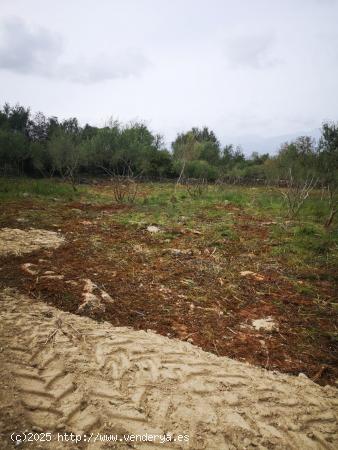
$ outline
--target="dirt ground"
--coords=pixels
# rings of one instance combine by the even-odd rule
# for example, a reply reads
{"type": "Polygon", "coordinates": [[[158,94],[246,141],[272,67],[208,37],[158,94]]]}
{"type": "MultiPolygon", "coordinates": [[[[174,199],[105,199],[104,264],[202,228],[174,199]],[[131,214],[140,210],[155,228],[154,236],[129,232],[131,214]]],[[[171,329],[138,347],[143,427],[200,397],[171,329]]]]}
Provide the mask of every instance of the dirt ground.
{"type": "MultiPolygon", "coordinates": [[[[25,447],[41,449],[77,448],[204,449],[333,449],[337,447],[337,362],[332,332],[335,328],[333,312],[325,301],[334,298],[333,285],[320,279],[314,283],[323,300],[316,302],[297,288],[299,281],[292,283],[280,262],[269,255],[271,223],[254,217],[231,205],[219,206],[236,215],[235,226],[239,239],[218,241],[203,228],[197,229],[183,222],[175,224],[123,223],[129,213],[136,214],[131,206],[113,204],[99,205],[78,202],[47,204],[27,202],[7,205],[1,219],[0,240],[0,328],[1,448],[25,447]],[[127,435],[157,435],[156,442],[126,442],[127,435]],[[75,444],[59,440],[76,432],[82,439],[75,444]],[[47,432],[52,433],[53,442],[40,441],[47,432]],[[35,436],[35,442],[23,442],[22,432],[31,438],[35,436]],[[123,441],[104,442],[108,435],[123,441]],[[309,336],[308,329],[322,331],[309,336]],[[18,437],[15,443],[10,438],[12,432],[18,437]]],[[[200,223],[216,223],[198,212],[200,223]]]]}
{"type": "Polygon", "coordinates": [[[8,289],[0,293],[1,347],[1,448],[22,448],[47,449],[76,448],[100,449],[129,448],[154,450],[162,448],[219,450],[232,449],[336,449],[338,444],[337,421],[337,390],[331,386],[322,387],[303,376],[296,377],[262,369],[224,357],[218,357],[180,340],[167,338],[150,331],[137,331],[124,327],[114,327],[107,322],[99,323],[89,318],[62,311],[8,289]],[[133,434],[165,437],[167,443],[153,442],[107,442],[88,440],[111,435],[123,440],[133,434]],[[59,437],[76,433],[83,439],[78,444],[61,442],[59,437]],[[11,442],[10,434],[23,437],[24,430],[28,439],[34,436],[35,442],[11,442]],[[52,442],[38,441],[45,438],[46,431],[52,433],[52,442]]]}
{"type": "MultiPolygon", "coordinates": [[[[313,380],[323,385],[337,383],[338,373],[336,313],[330,303],[336,294],[334,284],[325,279],[326,271],[312,267],[310,273],[296,275],[269,253],[271,246],[271,223],[243,212],[240,208],[229,205],[216,207],[236,217],[235,227],[239,235],[238,240],[207,241],[204,232],[183,224],[161,227],[158,233],[149,232],[147,224],[130,225],[121,223],[121,214],[133,213],[133,207],[113,204],[99,205],[77,202],[47,205],[17,202],[5,207],[6,215],[0,235],[0,258],[0,288],[13,287],[34,298],[43,300],[66,311],[86,315],[98,320],[106,320],[117,326],[130,326],[136,329],[152,329],[160,334],[185,340],[219,356],[228,356],[266,368],[292,374],[304,373],[313,380]],[[256,323],[273,323],[271,328],[255,327],[256,323]],[[308,294],[308,278],[311,274],[312,293],[308,294]],[[86,292],[88,283],[93,285],[91,292],[86,292]],[[111,300],[105,302],[102,295],[111,300]],[[41,236],[45,232],[45,242],[41,236]],[[86,303],[85,298],[93,300],[86,303]]],[[[198,219],[202,224],[214,223],[201,212],[198,219]]]]}

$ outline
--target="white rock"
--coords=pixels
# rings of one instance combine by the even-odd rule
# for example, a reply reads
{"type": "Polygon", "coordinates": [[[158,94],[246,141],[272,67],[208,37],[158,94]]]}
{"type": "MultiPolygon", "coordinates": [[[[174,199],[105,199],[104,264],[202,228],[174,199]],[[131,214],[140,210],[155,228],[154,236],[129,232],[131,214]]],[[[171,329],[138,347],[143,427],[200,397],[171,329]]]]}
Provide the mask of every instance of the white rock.
{"type": "Polygon", "coordinates": [[[156,233],[160,232],[160,228],[156,226],[151,225],[147,227],[147,231],[151,233],[156,233]]]}
{"type": "Polygon", "coordinates": [[[263,329],[263,330],[267,331],[271,331],[278,330],[278,326],[273,320],[271,317],[266,317],[268,318],[257,319],[252,321],[252,326],[257,330],[263,329]]]}

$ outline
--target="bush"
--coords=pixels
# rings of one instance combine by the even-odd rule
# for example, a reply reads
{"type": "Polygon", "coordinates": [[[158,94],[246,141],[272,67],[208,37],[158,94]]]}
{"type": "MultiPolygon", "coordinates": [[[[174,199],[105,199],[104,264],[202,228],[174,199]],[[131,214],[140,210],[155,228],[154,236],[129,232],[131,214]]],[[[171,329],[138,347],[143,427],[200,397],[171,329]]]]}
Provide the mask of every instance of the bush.
{"type": "Polygon", "coordinates": [[[217,168],[211,165],[205,161],[199,160],[194,160],[196,161],[191,161],[186,164],[185,173],[185,177],[192,178],[201,179],[205,179],[209,181],[215,181],[218,177],[218,172],[217,168]]]}

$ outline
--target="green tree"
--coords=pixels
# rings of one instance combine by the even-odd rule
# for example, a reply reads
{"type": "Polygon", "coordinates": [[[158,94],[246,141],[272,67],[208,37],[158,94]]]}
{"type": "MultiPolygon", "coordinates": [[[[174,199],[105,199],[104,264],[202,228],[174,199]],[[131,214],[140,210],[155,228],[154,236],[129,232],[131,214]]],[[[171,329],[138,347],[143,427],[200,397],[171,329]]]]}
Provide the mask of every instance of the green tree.
{"type": "Polygon", "coordinates": [[[184,160],[204,160],[211,164],[216,165],[219,163],[220,155],[220,144],[214,132],[206,127],[202,128],[193,127],[189,132],[178,134],[175,140],[172,144],[174,159],[183,161],[184,160]],[[189,157],[184,157],[181,155],[189,155],[189,157]]]}
{"type": "Polygon", "coordinates": [[[23,174],[24,168],[24,163],[28,156],[28,148],[25,137],[21,132],[15,132],[5,129],[0,129],[0,162],[4,174],[8,173],[8,172],[13,170],[19,174],[23,174]]]}
{"type": "Polygon", "coordinates": [[[76,189],[76,179],[80,167],[84,159],[83,147],[80,142],[77,142],[73,135],[62,130],[61,130],[53,135],[47,146],[48,155],[53,173],[56,172],[65,180],[70,181],[75,191],[76,189]]]}
{"type": "Polygon", "coordinates": [[[300,182],[316,175],[316,152],[315,141],[310,137],[304,135],[289,143],[282,144],[276,159],[276,163],[281,177],[286,178],[291,171],[294,178],[300,182]]]}
{"type": "Polygon", "coordinates": [[[322,134],[319,142],[318,151],[318,164],[317,168],[321,182],[326,186],[328,198],[328,202],[330,211],[328,216],[325,222],[325,226],[329,227],[332,223],[338,211],[337,188],[338,190],[338,123],[330,122],[325,122],[322,126],[322,134]]]}

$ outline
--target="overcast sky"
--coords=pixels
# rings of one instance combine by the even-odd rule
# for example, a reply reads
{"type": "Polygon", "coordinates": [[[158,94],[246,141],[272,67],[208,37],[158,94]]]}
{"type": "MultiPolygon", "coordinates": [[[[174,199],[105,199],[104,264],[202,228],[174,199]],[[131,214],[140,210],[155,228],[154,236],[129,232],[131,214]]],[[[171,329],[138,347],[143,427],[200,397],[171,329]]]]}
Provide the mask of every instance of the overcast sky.
{"type": "Polygon", "coordinates": [[[173,140],[177,132],[187,130],[193,126],[207,125],[216,132],[223,144],[232,142],[242,145],[247,152],[273,150],[281,140],[300,134],[316,134],[323,120],[338,120],[338,0],[74,0],[0,0],[0,102],[18,102],[32,109],[63,118],[77,116],[80,121],[102,126],[110,115],[122,121],[142,119],[156,132],[164,134],[167,143],[173,140]]]}

